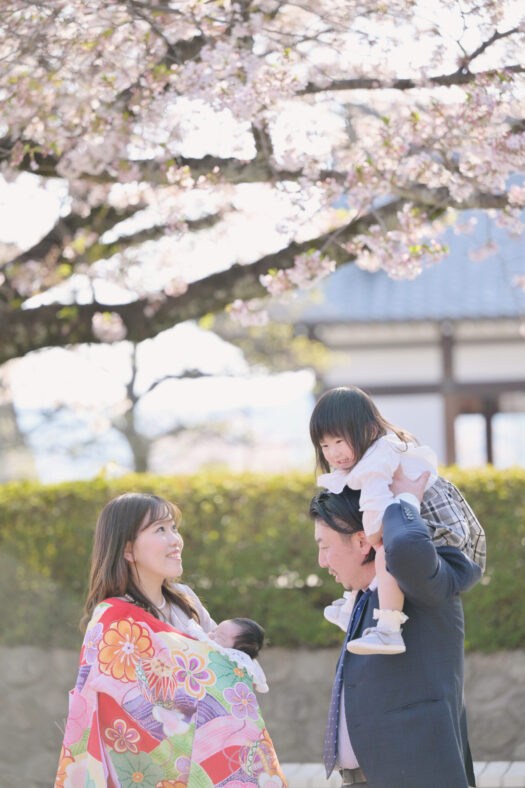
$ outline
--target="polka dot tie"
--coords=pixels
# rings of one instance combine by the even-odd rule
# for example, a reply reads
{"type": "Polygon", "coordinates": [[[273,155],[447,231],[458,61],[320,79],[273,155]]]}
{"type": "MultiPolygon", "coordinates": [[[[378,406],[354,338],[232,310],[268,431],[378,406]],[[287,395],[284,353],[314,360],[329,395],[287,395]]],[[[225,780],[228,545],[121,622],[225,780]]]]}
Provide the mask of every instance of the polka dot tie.
{"type": "Polygon", "coordinates": [[[357,600],[354,606],[337,667],[330,704],[324,747],[324,764],[326,769],[327,779],[333,771],[336,762],[337,754],[337,744],[339,721],[340,702],[343,685],[343,672],[344,658],[346,654],[346,647],[348,642],[354,633],[359,623],[362,611],[371,593],[371,589],[367,589],[357,600]]]}

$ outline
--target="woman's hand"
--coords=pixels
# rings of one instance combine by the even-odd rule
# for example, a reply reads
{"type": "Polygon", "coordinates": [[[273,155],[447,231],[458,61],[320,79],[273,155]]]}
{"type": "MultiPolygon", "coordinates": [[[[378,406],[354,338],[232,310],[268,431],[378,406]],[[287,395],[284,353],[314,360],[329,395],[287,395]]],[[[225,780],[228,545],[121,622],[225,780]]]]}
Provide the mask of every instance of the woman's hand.
{"type": "Polygon", "coordinates": [[[394,496],[398,495],[399,493],[406,492],[413,494],[421,503],[423,496],[428,479],[430,475],[430,471],[425,471],[414,481],[410,479],[404,474],[400,464],[396,470],[393,477],[392,482],[389,486],[394,496]]]}

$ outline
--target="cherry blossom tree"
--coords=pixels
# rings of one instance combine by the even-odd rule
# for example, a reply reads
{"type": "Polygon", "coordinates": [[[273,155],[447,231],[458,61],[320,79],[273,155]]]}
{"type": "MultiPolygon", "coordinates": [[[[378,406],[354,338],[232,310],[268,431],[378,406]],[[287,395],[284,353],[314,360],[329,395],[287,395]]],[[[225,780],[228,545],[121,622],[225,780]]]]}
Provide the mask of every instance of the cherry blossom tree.
{"type": "MultiPolygon", "coordinates": [[[[146,472],[150,467],[150,458],[160,439],[164,441],[182,436],[201,442],[215,440],[227,432],[223,423],[208,422],[184,424],[174,416],[171,424],[156,424],[156,432],[146,428],[138,413],[148,395],[169,381],[194,380],[212,376],[197,369],[186,369],[177,374],[164,374],[143,385],[138,382],[140,375],[136,346],[126,343],[125,353],[128,363],[128,377],[120,379],[121,386],[113,386],[117,390],[123,388],[121,397],[108,395],[103,403],[93,398],[74,399],[69,391],[66,395],[58,386],[55,400],[37,408],[26,408],[22,426],[13,406],[13,393],[10,384],[21,358],[3,366],[4,379],[0,378],[0,481],[27,475],[28,471],[34,475],[36,470],[31,460],[31,449],[41,457],[44,446],[46,456],[56,460],[57,455],[74,465],[78,458],[89,458],[107,471],[118,467],[123,461],[122,455],[129,454],[126,467],[137,472],[146,472]],[[117,445],[120,464],[114,460],[107,467],[104,462],[104,445],[109,437],[114,457],[117,445]]],[[[115,378],[115,370],[108,369],[106,364],[89,357],[89,347],[87,361],[91,367],[91,375],[99,380],[109,376],[115,378]]],[[[72,358],[70,363],[79,375],[78,363],[72,358]]],[[[61,352],[74,354],[80,348],[76,347],[61,352]]]]}
{"type": "Polygon", "coordinates": [[[289,297],[298,289],[311,288],[340,265],[355,263],[371,271],[385,269],[392,277],[412,277],[447,253],[439,238],[446,223],[465,209],[482,209],[513,234],[520,233],[525,189],[512,175],[523,175],[525,165],[524,70],[525,25],[515,0],[120,0],[4,0],[0,9],[0,102],[0,167],[7,181],[30,172],[43,190],[50,183],[64,184],[64,196],[56,220],[37,242],[4,262],[0,270],[0,362],[46,346],[128,339],[136,343],[182,321],[225,310],[245,325],[265,322],[264,299],[289,297]],[[266,239],[257,238],[257,226],[273,210],[277,217],[266,239]],[[235,241],[241,229],[251,243],[235,241]]]}

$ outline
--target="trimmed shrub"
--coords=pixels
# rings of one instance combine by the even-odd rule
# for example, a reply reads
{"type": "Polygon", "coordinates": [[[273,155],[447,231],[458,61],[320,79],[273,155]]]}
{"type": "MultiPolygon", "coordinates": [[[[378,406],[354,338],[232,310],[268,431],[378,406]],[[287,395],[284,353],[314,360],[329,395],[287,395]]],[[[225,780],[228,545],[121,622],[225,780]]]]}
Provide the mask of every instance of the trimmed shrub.
{"type": "MultiPolygon", "coordinates": [[[[125,491],[153,492],[176,502],[183,512],[184,579],[196,592],[216,619],[247,615],[264,625],[271,645],[324,647],[340,643],[339,631],[323,619],[322,608],[341,594],[342,588],[318,566],[312,526],[308,516],[309,500],[316,490],[309,474],[288,474],[285,478],[259,475],[204,474],[170,478],[141,474],[110,480],[100,477],[95,480],[48,486],[25,482],[0,485],[0,588],[4,601],[0,643],[7,645],[27,644],[78,648],[81,638],[78,626],[87,585],[93,532],[98,512],[108,500],[125,491]]],[[[487,651],[503,648],[517,648],[525,645],[525,595],[521,575],[525,558],[525,470],[498,471],[488,468],[472,471],[449,468],[445,474],[462,489],[486,529],[488,540],[488,569],[483,581],[464,597],[467,626],[467,648],[487,651]]]]}

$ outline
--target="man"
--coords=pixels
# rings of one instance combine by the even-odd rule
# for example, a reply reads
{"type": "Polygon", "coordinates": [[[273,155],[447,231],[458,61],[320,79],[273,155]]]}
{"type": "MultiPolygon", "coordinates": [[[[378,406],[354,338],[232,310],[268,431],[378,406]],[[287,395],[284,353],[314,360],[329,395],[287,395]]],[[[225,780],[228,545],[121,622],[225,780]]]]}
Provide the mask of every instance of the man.
{"type": "MultiPolygon", "coordinates": [[[[403,630],[407,652],[396,655],[360,655],[348,653],[344,644],[338,663],[325,744],[325,764],[328,777],[336,764],[341,773],[343,784],[371,788],[467,788],[475,783],[467,735],[463,691],[464,621],[460,593],[470,589],[481,577],[481,569],[455,547],[435,547],[418,510],[428,474],[424,474],[414,483],[397,473],[392,486],[396,500],[387,508],[383,520],[383,538],[387,568],[396,579],[405,595],[404,611],[408,617],[403,630]]],[[[315,523],[315,538],[318,545],[320,566],[327,569],[345,589],[358,591],[353,616],[350,620],[346,639],[360,637],[366,628],[374,625],[373,612],[379,605],[375,581],[374,552],[363,534],[358,492],[346,488],[339,494],[321,491],[311,501],[310,514],[315,523]]]]}

